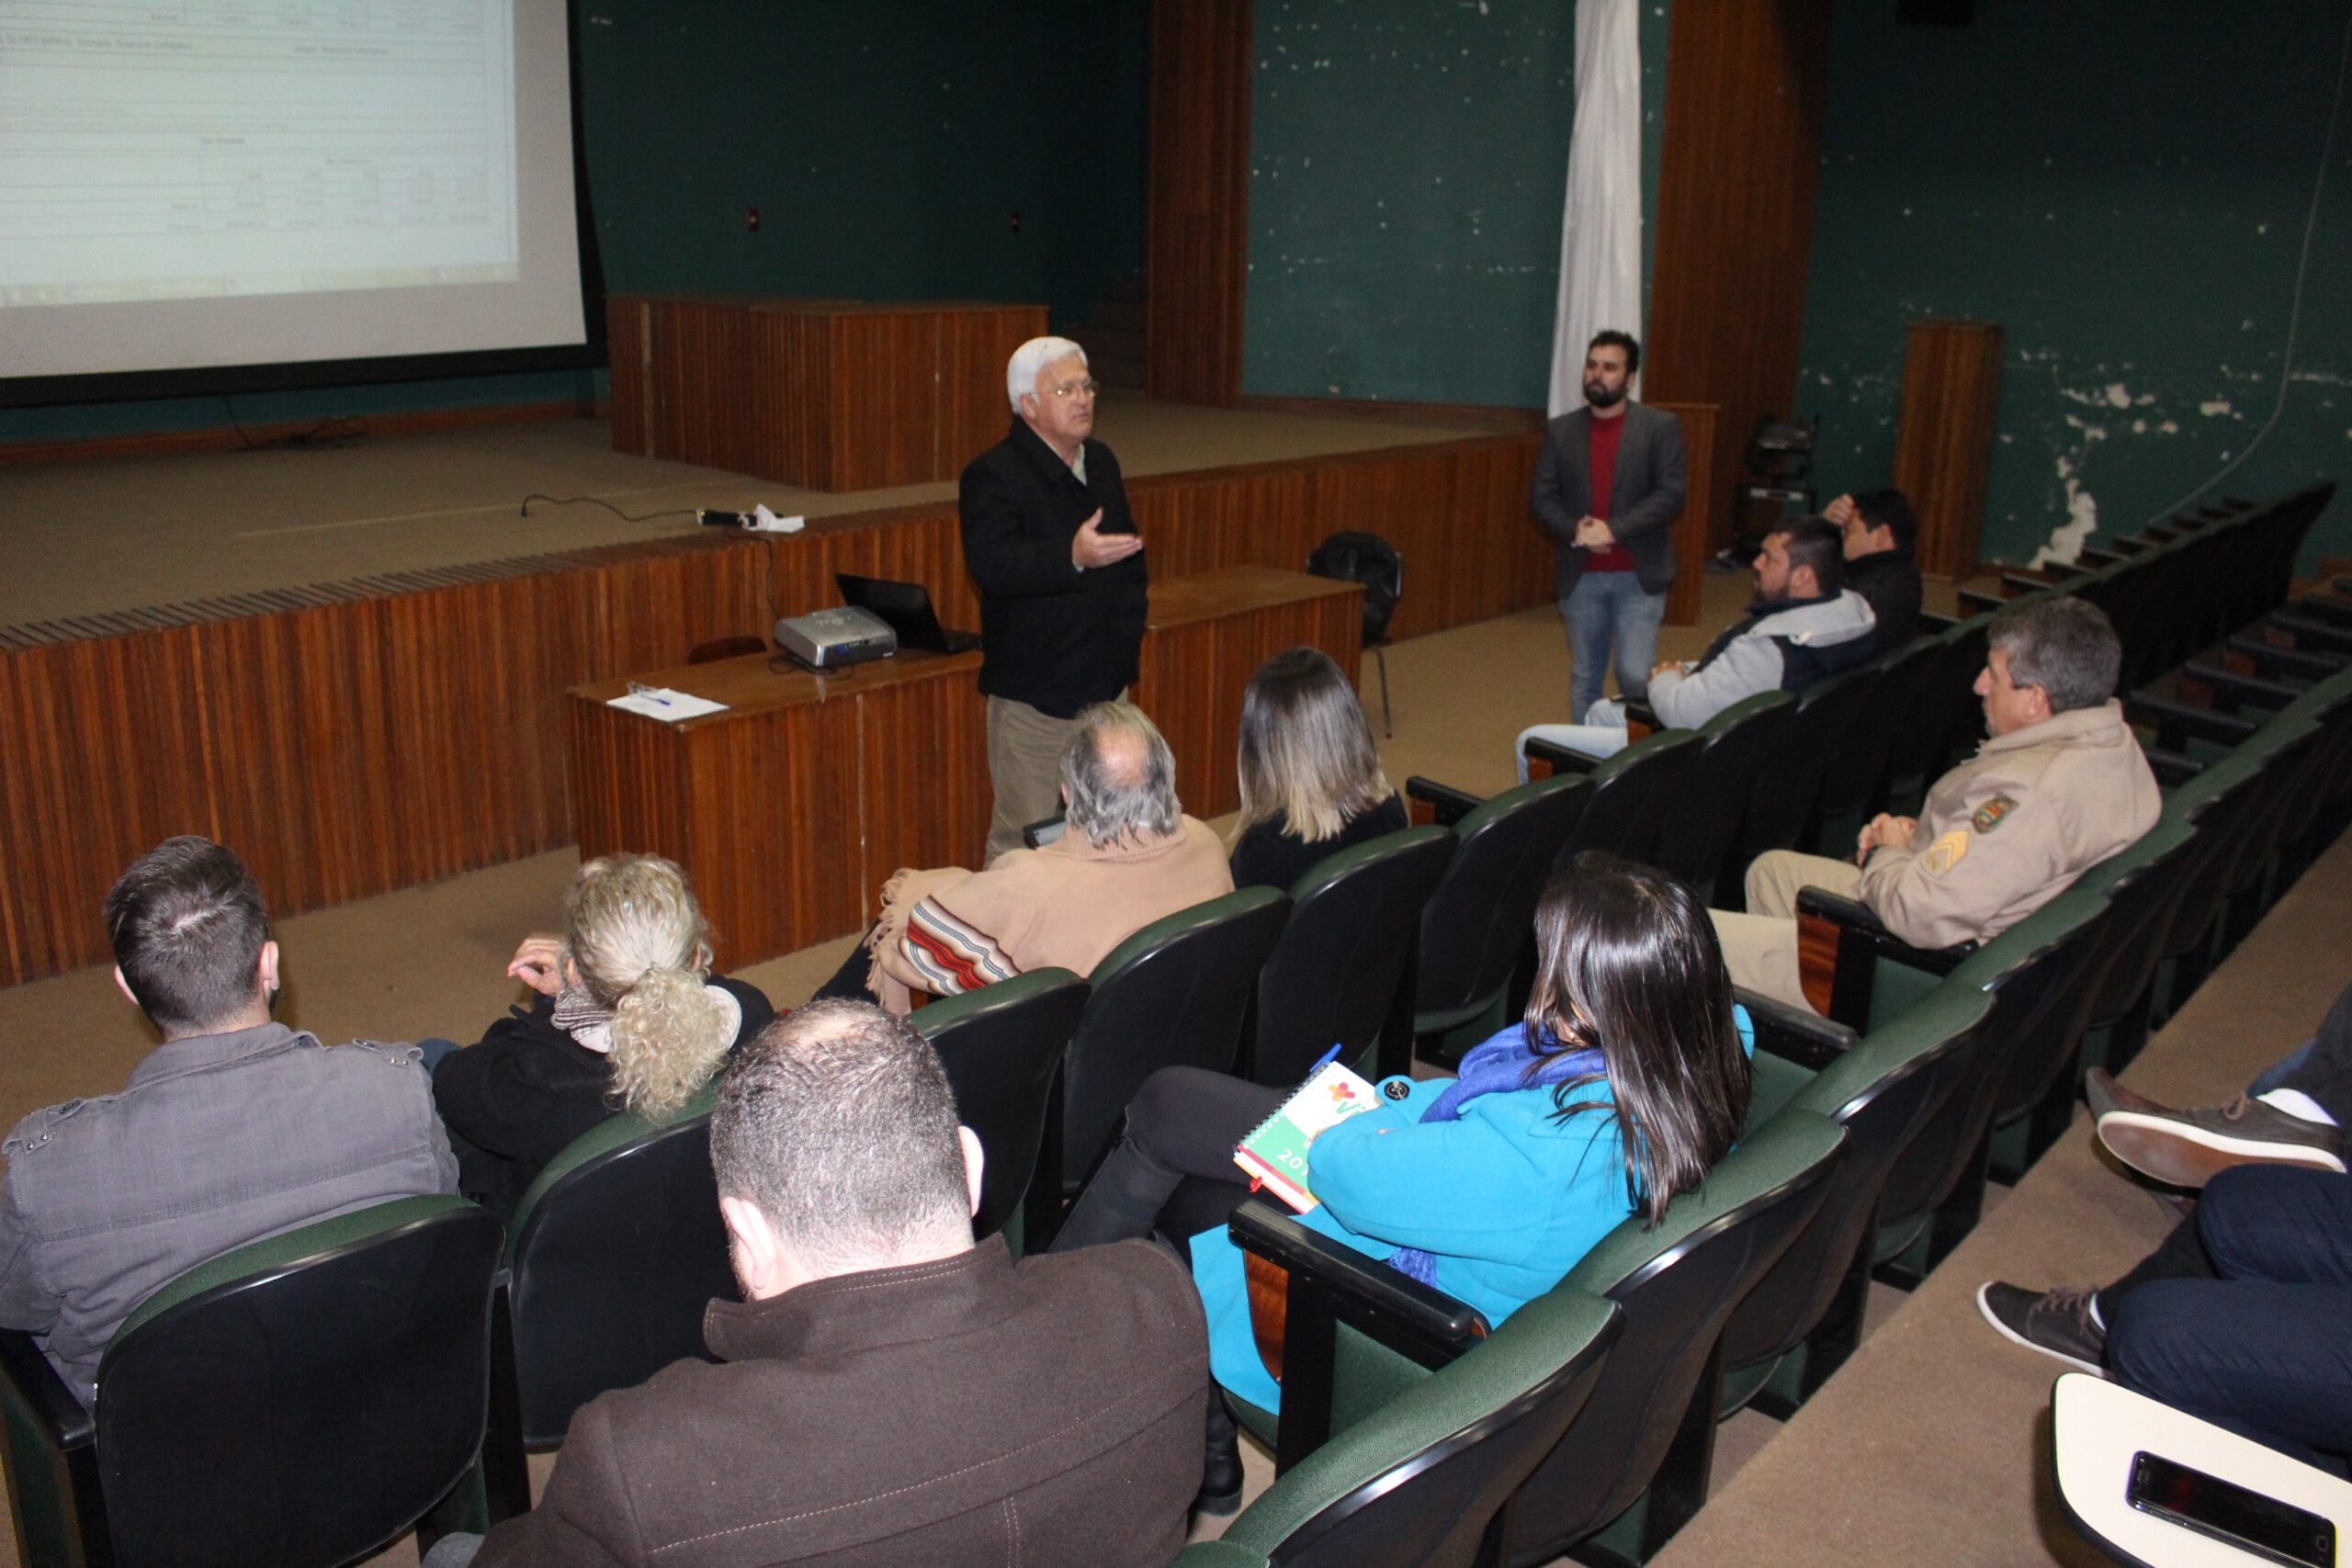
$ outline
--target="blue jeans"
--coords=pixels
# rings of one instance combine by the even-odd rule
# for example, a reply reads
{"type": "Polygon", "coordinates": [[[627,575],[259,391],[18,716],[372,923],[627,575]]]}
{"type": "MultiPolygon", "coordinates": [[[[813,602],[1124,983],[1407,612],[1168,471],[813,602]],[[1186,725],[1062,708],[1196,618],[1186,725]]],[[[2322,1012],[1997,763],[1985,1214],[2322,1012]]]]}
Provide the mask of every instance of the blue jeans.
{"type": "Polygon", "coordinates": [[[2177,1234],[2134,1274],[2100,1292],[2099,1306],[2108,1328],[2106,1361],[2120,1383],[2339,1475],[2352,1449],[2352,1175],[2249,1164],[2222,1171],[2207,1185],[2191,1224],[2203,1257],[2177,1234]]]}
{"type": "Polygon", "coordinates": [[[1644,592],[1634,571],[1584,571],[1566,598],[1559,602],[1573,663],[1571,716],[1580,721],[1603,695],[1612,649],[1620,694],[1630,702],[1645,698],[1647,675],[1654,664],[1667,596],[1644,592]]]}

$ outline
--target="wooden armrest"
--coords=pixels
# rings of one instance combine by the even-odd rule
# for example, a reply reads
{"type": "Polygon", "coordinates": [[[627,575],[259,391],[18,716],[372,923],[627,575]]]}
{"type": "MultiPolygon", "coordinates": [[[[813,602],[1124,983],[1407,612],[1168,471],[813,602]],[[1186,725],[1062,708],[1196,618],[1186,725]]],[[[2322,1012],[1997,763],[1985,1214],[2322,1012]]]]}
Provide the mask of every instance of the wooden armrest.
{"type": "Polygon", "coordinates": [[[2292,636],[2296,649],[2341,653],[2352,653],[2352,627],[2341,627],[2295,613],[2290,609],[2273,614],[2266,623],[2268,627],[2287,632],[2292,636]]]}
{"type": "Polygon", "coordinates": [[[1958,600],[1963,609],[1975,613],[1997,610],[2007,602],[2006,595],[1988,593],[1975,589],[1961,588],[1957,592],[1958,600]]]}
{"type": "Polygon", "coordinates": [[[36,1438],[60,1454],[89,1447],[95,1440],[94,1415],[83,1407],[28,1333],[17,1330],[0,1331],[0,1377],[6,1380],[20,1414],[31,1421],[36,1438]]]}
{"type": "Polygon", "coordinates": [[[2234,714],[2243,704],[2271,709],[2282,708],[2301,694],[2301,688],[2229,670],[2221,666],[2192,661],[2181,667],[2177,678],[2184,695],[2196,695],[2195,687],[2201,685],[2212,699],[2212,705],[2220,712],[2234,714]]]}
{"type": "Polygon", "coordinates": [[[2181,536],[2182,530],[2178,527],[2157,524],[2147,524],[2141,530],[2141,536],[2159,544],[2173,542],[2181,536]]]}
{"type": "Polygon", "coordinates": [[[1415,826],[1430,825],[1451,826],[1484,802],[1476,795],[1416,775],[1408,777],[1405,787],[1409,818],[1415,826]]]}
{"type": "Polygon", "coordinates": [[[2143,751],[2161,788],[2173,788],[2192,779],[2204,771],[2205,763],[2183,753],[2151,745],[2143,745],[2143,751]]]}
{"type": "Polygon", "coordinates": [[[2112,566],[2128,558],[2119,552],[2096,547],[2085,546],[2078,550],[2078,561],[2086,561],[2096,567],[2112,566]]]}
{"type": "Polygon", "coordinates": [[[2110,542],[2110,548],[2116,553],[2127,558],[2139,556],[2154,547],[2154,543],[2129,536],[2117,537],[2110,542]]]}
{"type": "Polygon", "coordinates": [[[1894,935],[1870,909],[1857,900],[1809,886],[1799,889],[1797,912],[1800,979],[1809,1002],[1818,1012],[1855,1031],[1868,1030],[1876,966],[1883,960],[1937,976],[1947,975],[1977,948],[1973,942],[1938,951],[1915,947],[1894,935]]]}
{"type": "Polygon", "coordinates": [[[2155,730],[2157,745],[2165,750],[2185,751],[2190,738],[2234,747],[2249,738],[2260,728],[2254,720],[2184,703],[2143,691],[2132,694],[2125,703],[2128,721],[2155,730]]]}
{"type": "Polygon", "coordinates": [[[2237,635],[2225,639],[2224,658],[2246,662],[2252,674],[2272,677],[2282,674],[2311,681],[2324,679],[2346,667],[2345,658],[2276,644],[2256,637],[2237,635]]]}
{"type": "Polygon", "coordinates": [[[1330,1435],[1336,1326],[1342,1323],[1429,1368],[1443,1367],[1485,1336],[1488,1325],[1475,1309],[1300,1224],[1296,1218],[1262,1199],[1251,1199],[1234,1212],[1227,1234],[1246,1254],[1272,1265],[1287,1277],[1286,1308],[1281,1338],[1282,1420],[1278,1441],[1277,1472],[1286,1471],[1318,1448],[1330,1435]]]}
{"type": "Polygon", "coordinates": [[[1629,739],[1629,744],[1636,742],[1668,728],[1646,703],[1636,702],[1624,705],[1629,739]]]}
{"type": "Polygon", "coordinates": [[[1962,624],[1962,618],[1922,610],[1917,615],[1923,634],[1941,633],[1951,630],[1962,624]]]}
{"type": "Polygon", "coordinates": [[[1528,741],[1526,749],[1530,780],[1563,774],[1590,774],[1605,759],[1599,759],[1540,739],[1528,741]]]}
{"type": "Polygon", "coordinates": [[[1830,1065],[1854,1047],[1858,1037],[1854,1030],[1812,1012],[1741,987],[1735,987],[1735,999],[1747,1010],[1755,1032],[1755,1048],[1817,1072],[1830,1065]]]}

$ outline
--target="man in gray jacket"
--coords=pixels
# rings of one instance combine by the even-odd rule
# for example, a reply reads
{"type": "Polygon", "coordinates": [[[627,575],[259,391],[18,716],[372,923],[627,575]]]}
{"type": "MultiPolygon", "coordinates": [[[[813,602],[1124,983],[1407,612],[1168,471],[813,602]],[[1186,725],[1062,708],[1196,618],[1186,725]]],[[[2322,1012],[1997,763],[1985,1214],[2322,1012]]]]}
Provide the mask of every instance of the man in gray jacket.
{"type": "Polygon", "coordinates": [[[1572,659],[1571,716],[1581,718],[1602,695],[1612,650],[1620,690],[1629,700],[1642,699],[1644,674],[1653,660],[1676,560],[1669,527],[1683,508],[1687,486],[1685,447],[1676,416],[1630,400],[1632,377],[1640,370],[1640,346],[1629,334],[1614,330],[1598,333],[1588,347],[1582,388],[1587,405],[1549,421],[1531,486],[1530,507],[1555,547],[1555,594],[1566,625],[1572,659]]]}
{"type": "Polygon", "coordinates": [[[279,964],[257,884],[233,852],[199,836],[170,839],[130,867],[108,892],[103,909],[117,958],[116,982],[164,1036],[119,1093],[48,1107],[23,1119],[0,1145],[8,1168],[0,1195],[0,1325],[31,1332],[84,1404],[94,1404],[99,1362],[115,1331],[145,1297],[188,1269],[252,1241],[395,1198],[456,1191],[457,1168],[414,1047],[357,1043],[331,1049],[271,1020],[279,964]]]}
{"type": "MultiPolygon", "coordinates": [[[[1797,691],[1827,675],[1866,660],[1877,651],[1872,612],[1860,595],[1843,586],[1843,539],[1838,528],[1818,519],[1806,519],[1769,536],[1753,564],[1757,595],[1741,618],[1718,636],[1697,663],[1665,662],[1650,671],[1647,704],[1667,728],[1695,728],[1738,702],[1771,690],[1797,691]]],[[[1629,740],[1623,702],[1596,702],[1584,725],[1537,725],[1522,732],[1517,741],[1521,780],[1528,777],[1526,750],[1529,740],[1542,739],[1592,757],[1611,756],[1629,740]]]]}

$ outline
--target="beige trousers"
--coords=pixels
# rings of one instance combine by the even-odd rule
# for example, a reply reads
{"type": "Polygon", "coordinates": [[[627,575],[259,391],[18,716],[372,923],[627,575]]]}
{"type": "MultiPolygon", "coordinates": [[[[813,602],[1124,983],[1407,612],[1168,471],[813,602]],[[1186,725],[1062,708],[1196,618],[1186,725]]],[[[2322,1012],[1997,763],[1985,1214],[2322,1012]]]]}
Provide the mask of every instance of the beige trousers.
{"type": "Polygon", "coordinates": [[[1849,863],[1787,851],[1770,851],[1755,859],[1744,879],[1747,914],[1710,910],[1733,983],[1792,1005],[1810,1008],[1801,985],[1795,914],[1798,889],[1810,885],[1847,897],[1856,895],[1861,872],[1849,863]]]}
{"type": "Polygon", "coordinates": [[[1076,720],[1057,719],[1017,701],[990,695],[987,706],[988,759],[994,795],[994,807],[984,855],[984,865],[1008,851],[1023,847],[1023,829],[1057,815],[1060,808],[1059,759],[1064,746],[1076,728],[1076,720]]]}

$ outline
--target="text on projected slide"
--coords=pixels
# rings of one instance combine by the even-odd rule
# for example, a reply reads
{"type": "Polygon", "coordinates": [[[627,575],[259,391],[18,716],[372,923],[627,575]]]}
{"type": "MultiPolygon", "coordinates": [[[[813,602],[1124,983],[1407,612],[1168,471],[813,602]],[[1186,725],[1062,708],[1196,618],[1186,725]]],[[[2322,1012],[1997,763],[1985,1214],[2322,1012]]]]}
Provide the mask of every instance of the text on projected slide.
{"type": "Polygon", "coordinates": [[[0,302],[15,305],[93,303],[508,281],[519,276],[511,0],[0,0],[0,302]]]}

